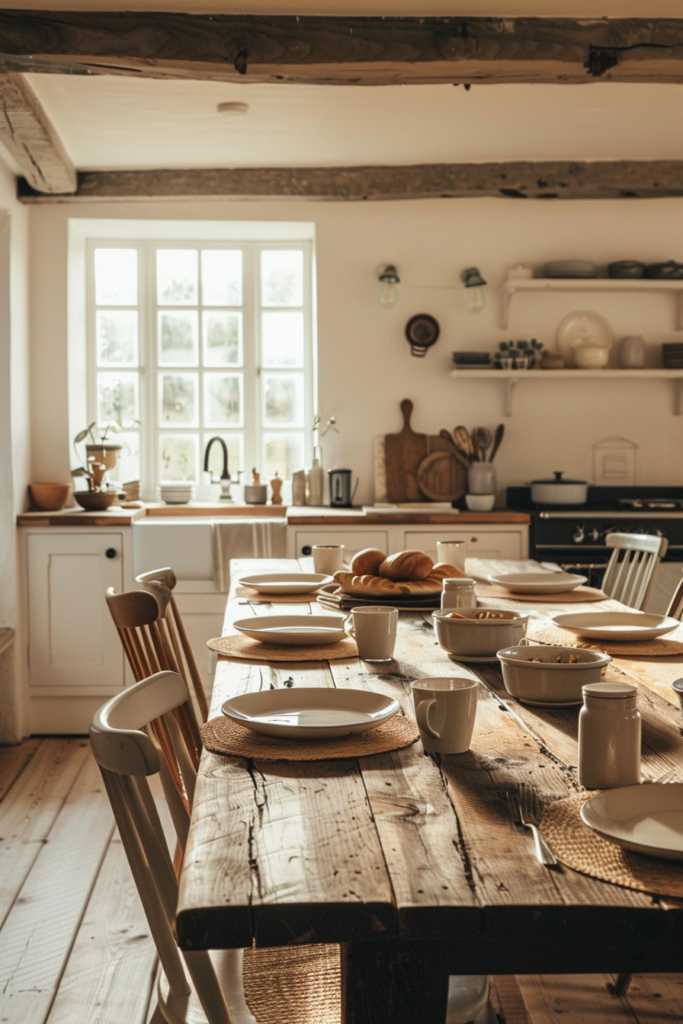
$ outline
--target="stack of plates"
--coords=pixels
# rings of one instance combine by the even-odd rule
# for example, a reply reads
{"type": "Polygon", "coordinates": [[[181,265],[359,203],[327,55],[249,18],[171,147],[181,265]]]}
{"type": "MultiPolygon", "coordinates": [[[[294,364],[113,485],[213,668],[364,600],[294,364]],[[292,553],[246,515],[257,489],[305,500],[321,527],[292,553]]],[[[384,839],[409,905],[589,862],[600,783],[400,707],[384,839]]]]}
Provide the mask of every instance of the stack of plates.
{"type": "Polygon", "coordinates": [[[516,593],[537,594],[551,594],[568,592],[588,582],[586,577],[565,572],[527,572],[525,573],[507,574],[489,577],[489,583],[505,588],[512,594],[516,593]]]}
{"type": "Polygon", "coordinates": [[[248,587],[264,595],[282,595],[311,594],[324,584],[333,583],[333,578],[329,575],[291,571],[292,572],[264,573],[242,577],[238,582],[239,586],[248,587]]]}
{"type": "Polygon", "coordinates": [[[426,611],[438,609],[440,605],[441,593],[431,594],[423,596],[407,595],[403,597],[385,597],[375,596],[361,597],[341,592],[337,583],[333,583],[320,588],[317,600],[323,607],[337,611],[344,611],[363,605],[379,606],[384,605],[408,611],[426,611]]]}
{"type": "Polygon", "coordinates": [[[664,343],[662,347],[663,366],[666,368],[677,369],[683,368],[683,343],[664,343]]]}
{"type": "Polygon", "coordinates": [[[592,261],[578,260],[562,260],[547,262],[543,265],[543,275],[547,278],[593,278],[597,277],[597,267],[592,261]]]}

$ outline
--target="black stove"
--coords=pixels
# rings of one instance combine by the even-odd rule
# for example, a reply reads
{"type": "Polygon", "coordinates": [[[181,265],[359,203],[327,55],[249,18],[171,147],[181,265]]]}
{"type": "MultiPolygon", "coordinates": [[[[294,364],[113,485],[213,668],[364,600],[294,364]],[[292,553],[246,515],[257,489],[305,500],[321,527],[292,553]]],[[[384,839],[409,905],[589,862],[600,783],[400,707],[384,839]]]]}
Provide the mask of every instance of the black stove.
{"type": "Polygon", "coordinates": [[[530,513],[531,518],[530,535],[530,557],[542,561],[550,561],[589,576],[590,583],[599,584],[611,551],[604,542],[608,534],[616,532],[647,534],[666,537],[668,541],[667,561],[683,562],[683,487],[589,487],[586,505],[577,506],[536,505],[531,500],[531,489],[527,487],[512,487],[507,490],[507,508],[530,513]]]}

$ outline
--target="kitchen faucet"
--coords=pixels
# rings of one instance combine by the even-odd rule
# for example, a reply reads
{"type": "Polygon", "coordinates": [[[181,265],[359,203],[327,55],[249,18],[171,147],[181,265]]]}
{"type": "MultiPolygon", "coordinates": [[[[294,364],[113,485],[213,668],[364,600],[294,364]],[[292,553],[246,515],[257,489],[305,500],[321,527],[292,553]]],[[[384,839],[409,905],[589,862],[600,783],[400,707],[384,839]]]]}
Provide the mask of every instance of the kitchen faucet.
{"type": "Polygon", "coordinates": [[[231,485],[231,477],[228,470],[228,452],[225,440],[219,436],[214,436],[208,442],[205,450],[204,467],[204,471],[210,473],[211,483],[221,482],[221,492],[219,498],[220,501],[235,503],[230,493],[231,485]],[[218,442],[222,446],[223,452],[223,470],[219,481],[215,479],[209,468],[210,451],[214,442],[218,442]]]}

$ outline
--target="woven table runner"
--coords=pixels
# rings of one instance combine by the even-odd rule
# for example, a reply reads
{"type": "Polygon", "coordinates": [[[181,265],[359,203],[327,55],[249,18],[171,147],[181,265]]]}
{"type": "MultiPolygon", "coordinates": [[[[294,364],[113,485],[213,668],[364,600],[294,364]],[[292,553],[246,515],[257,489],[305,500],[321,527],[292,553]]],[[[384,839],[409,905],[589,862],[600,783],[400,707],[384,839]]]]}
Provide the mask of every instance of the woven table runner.
{"type": "Polygon", "coordinates": [[[490,599],[499,599],[517,601],[526,601],[538,603],[577,603],[607,600],[608,596],[603,591],[593,587],[581,586],[573,590],[554,594],[513,593],[501,586],[490,584],[476,584],[475,589],[477,597],[483,600],[490,599]]]}
{"type": "Polygon", "coordinates": [[[569,646],[590,649],[597,649],[615,656],[625,656],[662,657],[683,654],[683,643],[663,637],[652,640],[636,642],[597,640],[587,638],[579,639],[575,634],[557,627],[533,627],[527,631],[527,639],[545,644],[561,646],[569,646]]]}
{"type": "Polygon", "coordinates": [[[541,824],[541,831],[559,860],[570,868],[595,878],[628,888],[665,896],[683,897],[683,864],[627,851],[603,839],[584,824],[579,815],[584,801],[597,794],[582,792],[566,799],[553,802],[545,808],[541,824]]]}
{"type": "Polygon", "coordinates": [[[323,740],[292,740],[260,735],[224,716],[211,719],[202,726],[200,731],[204,747],[215,753],[268,761],[312,761],[362,757],[404,748],[416,741],[419,735],[416,724],[400,713],[375,728],[363,733],[323,740]]]}
{"type": "Polygon", "coordinates": [[[358,650],[355,640],[348,638],[335,643],[320,645],[287,645],[264,643],[242,635],[215,638],[206,642],[210,649],[228,657],[277,662],[294,661],[294,662],[335,660],[358,657],[358,650]]]}
{"type": "Polygon", "coordinates": [[[318,590],[314,590],[303,594],[267,594],[250,587],[237,586],[235,593],[237,597],[245,598],[257,603],[270,603],[274,604],[283,603],[293,603],[302,604],[309,603],[316,600],[318,590]]]}

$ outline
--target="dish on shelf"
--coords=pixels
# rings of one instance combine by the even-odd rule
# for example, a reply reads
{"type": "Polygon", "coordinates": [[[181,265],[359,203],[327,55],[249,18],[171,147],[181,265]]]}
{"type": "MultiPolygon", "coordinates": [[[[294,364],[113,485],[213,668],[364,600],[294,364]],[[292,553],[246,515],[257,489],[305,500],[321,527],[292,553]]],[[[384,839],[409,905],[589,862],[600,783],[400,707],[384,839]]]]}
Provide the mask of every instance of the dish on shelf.
{"type": "Polygon", "coordinates": [[[645,264],[641,262],[633,260],[623,260],[610,263],[608,266],[608,272],[611,279],[638,279],[643,278],[645,270],[645,264]]]}
{"type": "Polygon", "coordinates": [[[683,783],[654,783],[644,785],[637,785],[606,790],[586,801],[581,810],[581,818],[586,825],[607,841],[631,851],[672,860],[683,860],[683,783]]]}
{"type": "Polygon", "coordinates": [[[455,351],[451,353],[454,366],[468,366],[477,367],[490,366],[492,360],[490,352],[468,351],[455,351]]]}
{"type": "Polygon", "coordinates": [[[287,595],[311,593],[326,584],[333,582],[333,577],[323,574],[295,572],[280,572],[278,573],[263,573],[242,577],[238,582],[240,586],[249,587],[263,594],[274,594],[287,595]]]}
{"type": "Polygon", "coordinates": [[[260,691],[231,698],[223,704],[221,710],[223,714],[254,732],[269,736],[302,740],[325,739],[365,732],[375,728],[398,712],[399,704],[396,699],[368,690],[315,687],[303,687],[260,691]]]}
{"type": "Polygon", "coordinates": [[[587,582],[587,577],[563,572],[528,572],[515,574],[506,574],[495,576],[489,576],[489,582],[502,587],[513,593],[532,593],[542,594],[561,593],[573,590],[587,582]]]}
{"type": "Polygon", "coordinates": [[[324,615],[274,615],[256,616],[234,621],[232,626],[245,636],[263,643],[306,646],[336,643],[348,637],[344,627],[345,616],[330,614],[324,615]]]}
{"type": "Polygon", "coordinates": [[[543,263],[543,276],[546,278],[597,278],[597,267],[592,261],[578,260],[560,260],[543,263]]]}
{"type": "Polygon", "coordinates": [[[600,350],[607,350],[607,359],[614,340],[614,335],[610,326],[604,318],[598,314],[591,311],[579,310],[566,315],[558,326],[556,334],[556,344],[558,350],[565,360],[567,366],[581,367],[581,363],[576,359],[578,349],[590,348],[600,350]]]}
{"type": "Polygon", "coordinates": [[[671,633],[681,625],[678,619],[672,617],[641,612],[627,612],[605,611],[597,612],[563,613],[554,616],[553,620],[559,627],[582,637],[615,641],[634,642],[650,640],[671,633]]]}

